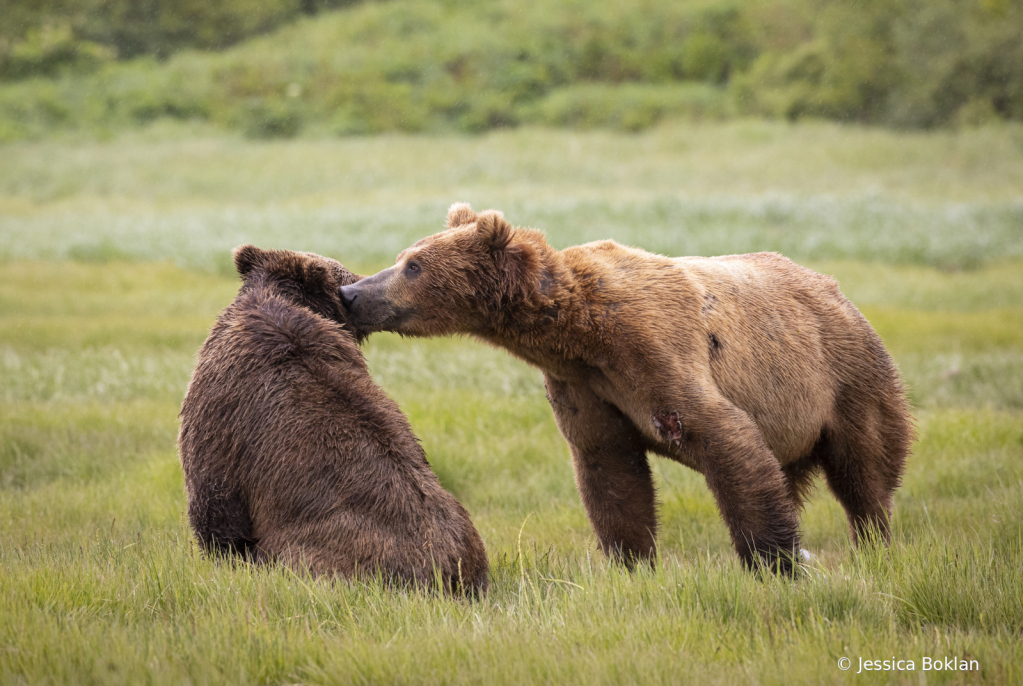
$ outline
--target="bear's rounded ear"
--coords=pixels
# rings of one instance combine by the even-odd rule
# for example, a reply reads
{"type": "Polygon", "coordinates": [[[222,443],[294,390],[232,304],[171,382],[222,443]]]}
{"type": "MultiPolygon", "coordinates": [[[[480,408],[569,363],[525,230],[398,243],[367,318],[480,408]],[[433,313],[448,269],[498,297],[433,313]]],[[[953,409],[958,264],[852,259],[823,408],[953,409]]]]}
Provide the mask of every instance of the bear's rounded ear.
{"type": "Polygon", "coordinates": [[[238,247],[233,250],[233,256],[236,269],[240,276],[244,278],[255,269],[265,263],[268,253],[265,251],[252,245],[244,245],[238,247]]]}
{"type": "Polygon", "coordinates": [[[499,279],[501,298],[514,301],[526,297],[535,290],[541,269],[540,259],[536,245],[531,241],[520,236],[517,240],[515,230],[505,219],[501,212],[494,210],[488,210],[479,214],[476,222],[478,235],[493,257],[499,279]]]}
{"type": "Polygon", "coordinates": [[[452,229],[457,226],[463,226],[466,224],[471,224],[476,221],[476,214],[470,206],[469,208],[469,202],[456,202],[448,209],[447,228],[452,229]]]}
{"type": "Polygon", "coordinates": [[[447,228],[452,228],[475,222],[477,220],[477,216],[468,203],[455,203],[450,206],[447,214],[446,225],[447,228]]]}
{"type": "Polygon", "coordinates": [[[477,233],[483,243],[493,252],[501,251],[508,247],[513,237],[513,229],[499,210],[488,210],[479,214],[476,219],[477,233]]]}

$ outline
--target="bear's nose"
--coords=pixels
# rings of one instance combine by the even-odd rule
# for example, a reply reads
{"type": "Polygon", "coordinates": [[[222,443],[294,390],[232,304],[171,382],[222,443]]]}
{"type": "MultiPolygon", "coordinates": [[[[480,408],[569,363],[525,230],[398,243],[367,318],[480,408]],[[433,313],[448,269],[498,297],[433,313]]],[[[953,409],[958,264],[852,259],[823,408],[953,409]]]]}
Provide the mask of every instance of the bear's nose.
{"type": "Polygon", "coordinates": [[[344,286],[339,289],[339,294],[343,304],[348,309],[350,309],[359,295],[355,292],[355,286],[354,285],[344,286]]]}

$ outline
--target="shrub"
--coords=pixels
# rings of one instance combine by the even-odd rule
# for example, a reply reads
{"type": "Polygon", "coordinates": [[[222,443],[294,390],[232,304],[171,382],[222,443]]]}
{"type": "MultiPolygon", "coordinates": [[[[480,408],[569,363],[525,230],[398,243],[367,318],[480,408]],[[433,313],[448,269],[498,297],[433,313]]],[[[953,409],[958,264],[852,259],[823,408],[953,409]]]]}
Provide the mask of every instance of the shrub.
{"type": "Polygon", "coordinates": [[[554,126],[584,128],[604,127],[632,131],[643,130],[665,118],[716,119],[725,117],[730,109],[724,92],[721,88],[705,84],[619,84],[580,84],[557,90],[541,101],[523,109],[520,119],[524,122],[554,126]]]}
{"type": "Polygon", "coordinates": [[[90,41],[77,39],[68,22],[56,23],[47,23],[27,31],[22,39],[10,41],[0,41],[0,80],[14,80],[37,76],[55,76],[66,71],[90,71],[115,58],[115,52],[110,48],[90,41]]]}
{"type": "Polygon", "coordinates": [[[731,85],[744,111],[796,119],[806,115],[914,127],[930,127],[951,122],[962,107],[966,119],[982,109],[1004,118],[1023,119],[1023,6],[1003,0],[871,0],[853,4],[832,0],[819,1],[813,36],[789,50],[766,50],[758,57],[751,70],[731,85]]]}
{"type": "MultiPolygon", "coordinates": [[[[1023,5],[1005,0],[762,0],[711,0],[624,2],[620,0],[549,0],[524,4],[519,0],[393,0],[322,14],[219,53],[184,50],[161,62],[151,57],[113,63],[91,49],[89,22],[20,42],[0,41],[0,55],[19,54],[21,62],[3,61],[11,74],[35,74],[34,78],[0,86],[0,120],[6,139],[42,134],[56,126],[106,129],[165,117],[202,118],[255,135],[295,135],[307,122],[346,136],[389,131],[458,130],[472,132],[524,124],[642,129],[666,117],[724,117],[733,112],[796,119],[807,116],[909,127],[976,124],[996,118],[1023,119],[1023,5]]],[[[160,55],[188,44],[211,46],[284,21],[286,17],[334,6],[335,2],[226,0],[201,5],[194,2],[108,0],[93,20],[124,10],[107,27],[129,27],[129,14],[150,6],[159,21],[141,23],[158,38],[135,41],[160,55]],[[260,5],[249,14],[235,16],[251,3],[260,5]],[[175,33],[179,24],[192,33],[175,33]]],[[[44,10],[73,0],[40,0],[44,10]]],[[[26,0],[0,0],[23,10],[26,0]]],[[[79,10],[101,0],[77,0],[79,10]]]]}
{"type": "Polygon", "coordinates": [[[242,105],[237,114],[240,125],[246,136],[253,138],[291,138],[298,134],[303,126],[303,118],[298,107],[291,103],[282,100],[253,98],[242,105]]]}
{"type": "MultiPolygon", "coordinates": [[[[253,35],[264,33],[291,21],[301,14],[315,14],[319,11],[353,4],[353,0],[0,0],[0,16],[5,17],[0,32],[0,47],[5,43],[16,47],[11,51],[21,53],[12,60],[21,67],[11,70],[0,69],[0,79],[16,79],[43,73],[52,63],[89,63],[98,55],[104,59],[113,54],[125,60],[146,54],[164,58],[184,48],[223,49],[253,35]],[[54,43],[52,35],[56,30],[60,39],[54,43]]],[[[0,66],[4,60],[4,50],[0,49],[0,66]]]]}

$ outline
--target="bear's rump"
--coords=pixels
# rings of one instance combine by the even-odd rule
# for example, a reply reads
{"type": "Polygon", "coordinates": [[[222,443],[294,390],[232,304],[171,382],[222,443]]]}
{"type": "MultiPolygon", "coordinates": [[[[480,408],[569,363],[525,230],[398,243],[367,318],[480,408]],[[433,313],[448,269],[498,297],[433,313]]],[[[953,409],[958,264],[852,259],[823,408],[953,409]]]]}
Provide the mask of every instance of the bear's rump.
{"type": "Polygon", "coordinates": [[[757,351],[733,350],[728,358],[711,362],[711,375],[717,390],[726,399],[749,415],[760,430],[766,443],[779,461],[784,464],[799,459],[809,453],[831,415],[835,402],[835,384],[820,346],[803,344],[786,348],[779,344],[757,351]]]}
{"type": "Polygon", "coordinates": [[[846,319],[841,302],[835,302],[830,280],[804,269],[779,256],[760,254],[708,260],[688,260],[686,265],[702,293],[700,319],[707,337],[708,363],[714,385],[726,399],[749,415],[779,462],[787,463],[808,455],[832,415],[839,380],[827,350],[834,327],[846,319]]]}

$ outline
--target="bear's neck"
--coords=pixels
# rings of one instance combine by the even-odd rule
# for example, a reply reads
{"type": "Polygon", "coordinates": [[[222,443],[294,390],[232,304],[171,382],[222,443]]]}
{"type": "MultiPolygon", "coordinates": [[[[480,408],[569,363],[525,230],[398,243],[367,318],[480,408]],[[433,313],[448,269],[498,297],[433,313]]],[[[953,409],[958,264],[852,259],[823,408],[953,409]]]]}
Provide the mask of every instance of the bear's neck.
{"type": "Polygon", "coordinates": [[[595,313],[591,308],[600,301],[596,296],[599,285],[592,275],[577,273],[569,267],[561,253],[545,245],[540,254],[540,266],[533,280],[535,287],[493,313],[475,335],[487,342],[505,349],[526,362],[559,376],[571,370],[600,365],[600,361],[606,358],[606,323],[603,312],[595,313]]]}

